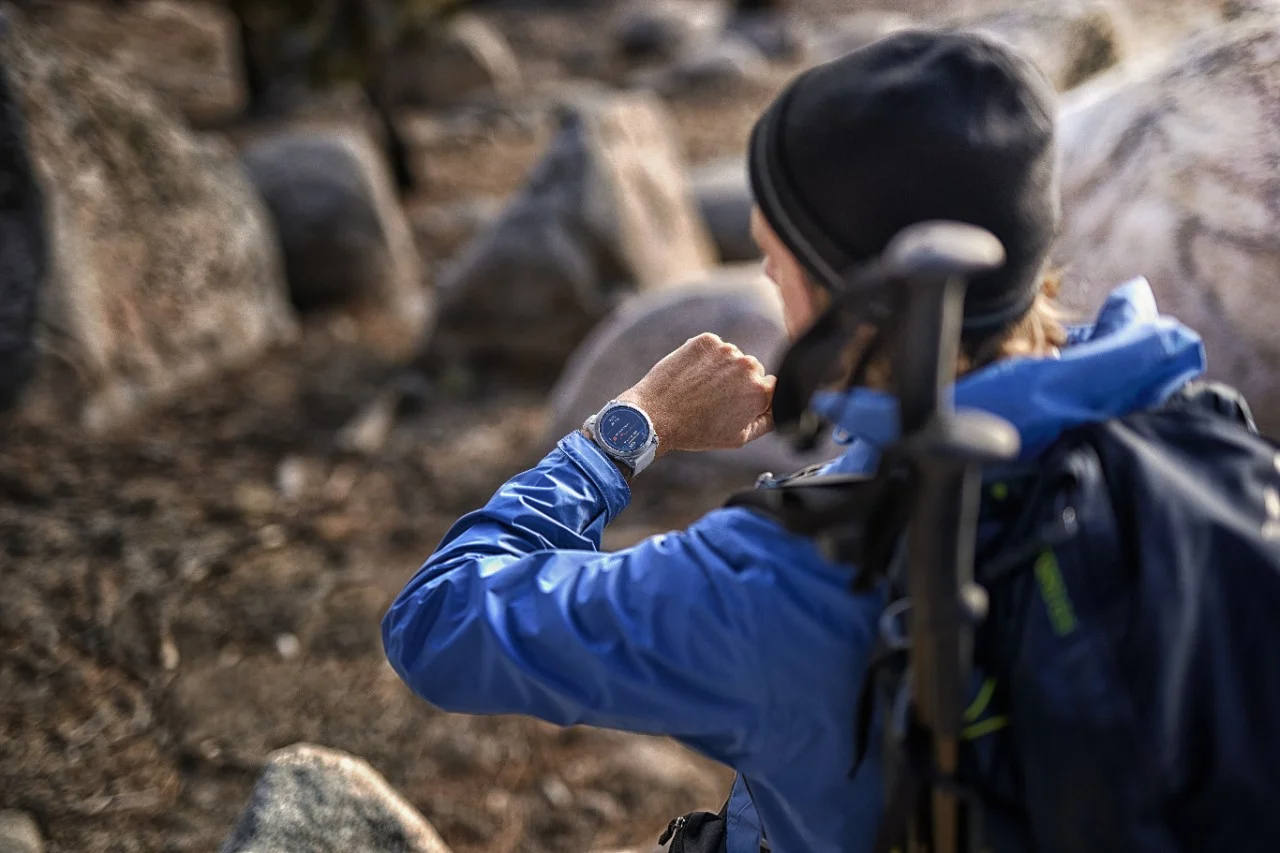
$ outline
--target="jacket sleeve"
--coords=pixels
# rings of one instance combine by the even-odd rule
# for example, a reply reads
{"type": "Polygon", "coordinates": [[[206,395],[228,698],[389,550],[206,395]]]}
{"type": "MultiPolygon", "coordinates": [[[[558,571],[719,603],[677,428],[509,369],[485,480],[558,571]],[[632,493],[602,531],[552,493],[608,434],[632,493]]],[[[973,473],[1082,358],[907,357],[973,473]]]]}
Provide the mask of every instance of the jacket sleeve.
{"type": "Polygon", "coordinates": [[[391,665],[418,695],[444,710],[473,713],[522,713],[563,725],[584,724],[672,736],[721,761],[742,766],[758,748],[770,698],[758,656],[761,645],[755,607],[770,580],[740,548],[732,547],[733,533],[710,515],[684,532],[653,537],[632,548],[612,553],[599,552],[602,530],[626,505],[630,491],[612,463],[586,438],[576,433],[566,438],[536,467],[508,481],[483,508],[460,519],[391,606],[382,623],[384,645],[391,665]]]}

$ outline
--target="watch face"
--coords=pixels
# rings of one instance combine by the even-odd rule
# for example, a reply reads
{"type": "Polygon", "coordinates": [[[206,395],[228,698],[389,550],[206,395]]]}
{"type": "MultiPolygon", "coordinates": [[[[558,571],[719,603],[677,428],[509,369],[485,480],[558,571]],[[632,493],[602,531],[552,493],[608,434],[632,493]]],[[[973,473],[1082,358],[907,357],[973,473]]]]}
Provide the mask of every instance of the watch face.
{"type": "Polygon", "coordinates": [[[598,424],[601,439],[609,449],[619,454],[628,455],[638,453],[649,439],[650,429],[644,416],[636,410],[628,407],[618,407],[608,410],[598,424]]]}

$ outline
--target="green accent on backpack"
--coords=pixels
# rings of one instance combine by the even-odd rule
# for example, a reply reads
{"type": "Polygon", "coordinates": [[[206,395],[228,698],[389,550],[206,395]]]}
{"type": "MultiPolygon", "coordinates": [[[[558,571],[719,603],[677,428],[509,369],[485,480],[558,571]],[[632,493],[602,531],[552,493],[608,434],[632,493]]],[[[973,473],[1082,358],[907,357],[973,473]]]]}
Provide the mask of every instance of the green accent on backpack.
{"type": "Polygon", "coordinates": [[[1072,604],[1056,556],[1052,550],[1045,550],[1037,560],[1034,566],[1034,571],[1047,612],[1055,634],[1060,637],[1066,636],[1075,630],[1077,623],[1072,604]]]}

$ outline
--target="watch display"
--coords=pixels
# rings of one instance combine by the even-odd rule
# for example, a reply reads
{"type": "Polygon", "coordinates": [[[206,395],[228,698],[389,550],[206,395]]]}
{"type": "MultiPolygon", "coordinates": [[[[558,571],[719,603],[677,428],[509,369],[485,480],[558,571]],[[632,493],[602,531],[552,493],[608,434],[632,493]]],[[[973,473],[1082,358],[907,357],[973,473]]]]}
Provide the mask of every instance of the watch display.
{"type": "Polygon", "coordinates": [[[597,427],[600,439],[613,452],[623,455],[632,455],[638,453],[649,439],[650,429],[646,418],[637,410],[628,406],[617,406],[608,410],[598,422],[597,427]]]}

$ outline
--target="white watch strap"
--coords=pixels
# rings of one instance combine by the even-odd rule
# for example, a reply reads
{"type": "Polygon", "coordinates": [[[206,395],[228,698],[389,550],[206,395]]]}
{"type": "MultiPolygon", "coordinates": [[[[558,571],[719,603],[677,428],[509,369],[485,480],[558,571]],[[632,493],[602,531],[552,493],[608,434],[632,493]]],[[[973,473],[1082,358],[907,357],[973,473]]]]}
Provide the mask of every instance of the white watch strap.
{"type": "Polygon", "coordinates": [[[652,463],[656,456],[656,452],[658,445],[655,434],[655,440],[651,441],[645,451],[638,457],[634,461],[633,474],[639,474],[652,463]]]}
{"type": "MultiPolygon", "coordinates": [[[[644,451],[638,457],[630,458],[617,455],[610,451],[601,440],[596,426],[600,412],[590,415],[582,426],[592,440],[607,456],[630,469],[633,476],[639,474],[653,462],[656,457],[659,440],[653,427],[651,418],[643,410],[633,406],[644,414],[650,428],[650,439],[644,451]]],[[[610,401],[605,407],[599,411],[603,412],[618,401],[610,401]]]]}

